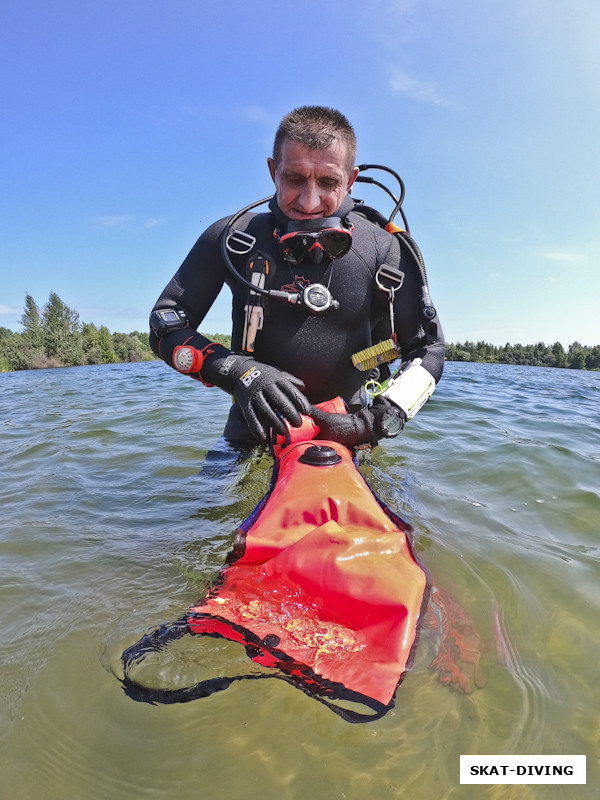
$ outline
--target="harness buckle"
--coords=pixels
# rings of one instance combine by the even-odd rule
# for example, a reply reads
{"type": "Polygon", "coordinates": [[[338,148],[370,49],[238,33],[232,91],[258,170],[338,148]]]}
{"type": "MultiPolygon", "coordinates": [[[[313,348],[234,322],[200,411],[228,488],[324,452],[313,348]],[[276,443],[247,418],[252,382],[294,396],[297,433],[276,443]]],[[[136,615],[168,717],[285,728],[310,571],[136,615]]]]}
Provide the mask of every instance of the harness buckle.
{"type": "Polygon", "coordinates": [[[228,235],[226,239],[226,247],[231,252],[238,255],[244,255],[250,252],[256,243],[256,237],[244,231],[236,230],[232,230],[228,235]]]}
{"type": "Polygon", "coordinates": [[[405,273],[397,268],[386,264],[383,264],[377,271],[375,277],[376,284],[378,288],[387,293],[388,293],[392,299],[396,291],[402,287],[405,277],[405,273]],[[384,280],[388,282],[388,285],[383,283],[384,280]]]}

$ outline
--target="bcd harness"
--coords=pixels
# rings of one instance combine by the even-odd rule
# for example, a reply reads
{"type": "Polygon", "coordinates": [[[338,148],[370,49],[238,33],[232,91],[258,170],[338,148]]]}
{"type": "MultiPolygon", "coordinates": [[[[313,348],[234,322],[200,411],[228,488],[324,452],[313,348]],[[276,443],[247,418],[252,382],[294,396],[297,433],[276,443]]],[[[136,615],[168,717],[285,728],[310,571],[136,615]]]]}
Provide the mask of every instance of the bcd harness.
{"type": "MultiPolygon", "coordinates": [[[[299,306],[309,314],[318,315],[337,309],[339,305],[329,290],[333,260],[346,254],[351,246],[352,225],[347,218],[341,219],[337,217],[303,221],[290,221],[283,235],[277,227],[273,233],[279,244],[282,256],[289,263],[297,264],[306,256],[318,264],[325,255],[330,258],[329,279],[326,285],[317,282],[296,291],[274,290],[266,287],[270,269],[268,261],[256,247],[257,239],[248,232],[234,228],[235,223],[248,211],[269,202],[272,198],[265,198],[245,207],[231,217],[221,237],[221,252],[228,270],[237,281],[245,284],[249,291],[246,305],[242,349],[252,355],[257,332],[263,328],[265,299],[269,298],[299,306]],[[232,257],[249,256],[243,273],[233,263],[232,257]]],[[[399,357],[394,330],[394,295],[403,286],[404,272],[400,269],[403,246],[411,254],[419,270],[421,279],[421,311],[424,321],[425,336],[429,339],[428,328],[436,313],[429,294],[425,265],[421,252],[410,234],[408,223],[402,208],[405,193],[403,181],[396,172],[380,165],[359,165],[359,172],[376,169],[385,171],[394,176],[400,187],[399,196],[395,195],[383,184],[369,176],[359,174],[356,181],[373,184],[385,191],[395,203],[394,209],[387,220],[379,211],[355,199],[353,211],[371,223],[383,228],[398,239],[397,253],[391,246],[386,262],[380,266],[375,275],[376,291],[387,295],[390,321],[390,338],[353,355],[352,361],[357,370],[366,371],[399,357]],[[397,226],[393,220],[398,212],[402,215],[405,228],[397,226]]]]}

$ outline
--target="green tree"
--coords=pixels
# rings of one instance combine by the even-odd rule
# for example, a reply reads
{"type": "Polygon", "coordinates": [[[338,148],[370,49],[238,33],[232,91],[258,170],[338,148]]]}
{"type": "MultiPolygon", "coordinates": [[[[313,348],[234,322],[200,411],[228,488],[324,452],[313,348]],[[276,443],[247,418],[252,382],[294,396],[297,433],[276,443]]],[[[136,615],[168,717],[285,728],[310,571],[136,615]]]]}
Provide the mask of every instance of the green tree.
{"type": "Polygon", "coordinates": [[[455,344],[451,343],[446,345],[446,352],[445,356],[447,361],[457,361],[456,354],[457,348],[455,344]]]}
{"type": "Polygon", "coordinates": [[[231,336],[229,335],[216,333],[214,334],[202,333],[202,335],[214,342],[221,344],[229,349],[231,348],[231,336]]]}
{"type": "Polygon", "coordinates": [[[476,348],[476,360],[481,361],[493,361],[495,356],[495,350],[494,346],[483,341],[478,341],[476,348]]]}
{"type": "Polygon", "coordinates": [[[103,363],[116,363],[116,355],[113,347],[112,336],[109,330],[106,326],[101,326],[99,330],[99,344],[102,354],[103,363]]]}
{"type": "Polygon", "coordinates": [[[12,353],[11,360],[17,369],[27,369],[42,368],[46,365],[47,361],[43,345],[43,335],[40,312],[36,302],[30,294],[26,294],[24,311],[20,323],[24,329],[18,338],[11,342],[12,353]]]}
{"type": "Polygon", "coordinates": [[[456,361],[463,362],[467,362],[471,361],[471,355],[469,351],[465,349],[462,349],[462,345],[458,345],[455,353],[456,361]]]}
{"type": "Polygon", "coordinates": [[[8,363],[10,370],[22,370],[43,368],[48,366],[47,359],[43,351],[38,348],[32,348],[23,333],[10,333],[13,334],[2,341],[1,352],[4,364],[8,363]]]}
{"type": "Polygon", "coordinates": [[[600,370],[600,345],[597,345],[592,348],[591,347],[585,357],[585,361],[586,369],[591,370],[600,370]]]}
{"type": "Polygon", "coordinates": [[[30,294],[26,294],[24,311],[19,323],[23,326],[24,339],[30,344],[32,348],[43,350],[43,335],[40,311],[34,299],[30,294]]]}
{"type": "Polygon", "coordinates": [[[102,326],[98,329],[93,323],[83,323],[82,330],[82,346],[85,356],[87,364],[115,363],[117,359],[113,346],[111,333],[106,326],[102,326]]]}
{"type": "Polygon", "coordinates": [[[128,334],[118,333],[112,334],[112,342],[116,357],[118,362],[137,362],[145,360],[144,351],[142,344],[136,336],[128,334]]]}
{"type": "Polygon", "coordinates": [[[15,336],[14,332],[8,328],[4,327],[0,327],[0,372],[4,372],[11,371],[15,368],[9,357],[9,353],[11,349],[11,340],[13,336],[15,336]]]}
{"type": "Polygon", "coordinates": [[[157,358],[153,352],[150,346],[149,339],[149,332],[143,332],[135,331],[130,335],[135,337],[139,340],[141,344],[144,357],[143,361],[144,360],[157,360],[157,358]]]}
{"type": "Polygon", "coordinates": [[[65,304],[55,292],[51,292],[43,311],[41,325],[45,352],[49,359],[54,359],[61,364],[68,365],[85,364],[81,338],[81,325],[79,319],[79,313],[65,304]]]}
{"type": "Polygon", "coordinates": [[[567,355],[562,344],[556,341],[552,347],[553,362],[553,366],[560,368],[563,368],[567,366],[567,355]]]}
{"type": "Polygon", "coordinates": [[[585,355],[582,345],[578,342],[574,342],[569,346],[568,357],[569,368],[585,370],[586,366],[585,355]]]}
{"type": "Polygon", "coordinates": [[[142,345],[146,346],[150,349],[149,340],[149,332],[141,332],[136,330],[129,335],[134,336],[139,339],[142,345]]]}

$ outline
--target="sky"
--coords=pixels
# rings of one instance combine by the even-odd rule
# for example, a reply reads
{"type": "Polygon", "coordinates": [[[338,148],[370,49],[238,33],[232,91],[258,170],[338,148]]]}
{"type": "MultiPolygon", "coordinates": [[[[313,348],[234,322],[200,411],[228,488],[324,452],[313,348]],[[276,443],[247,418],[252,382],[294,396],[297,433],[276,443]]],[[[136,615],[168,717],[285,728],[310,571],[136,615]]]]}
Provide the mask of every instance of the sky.
{"type": "MultiPolygon", "coordinates": [[[[593,0],[347,0],[341,4],[310,0],[3,0],[0,16],[0,325],[18,331],[27,293],[42,308],[53,291],[84,320],[117,332],[147,331],[149,310],[204,228],[213,221],[273,192],[266,164],[277,124],[285,113],[298,105],[317,104],[338,108],[350,118],[358,136],[358,163],[381,163],[398,171],[406,184],[405,214],[425,258],[432,296],[449,342],[600,344],[600,3],[593,0]]],[[[206,333],[230,333],[230,299],[223,292],[199,328],[206,333]]],[[[352,193],[390,212],[386,197],[357,187],[352,193]]]]}

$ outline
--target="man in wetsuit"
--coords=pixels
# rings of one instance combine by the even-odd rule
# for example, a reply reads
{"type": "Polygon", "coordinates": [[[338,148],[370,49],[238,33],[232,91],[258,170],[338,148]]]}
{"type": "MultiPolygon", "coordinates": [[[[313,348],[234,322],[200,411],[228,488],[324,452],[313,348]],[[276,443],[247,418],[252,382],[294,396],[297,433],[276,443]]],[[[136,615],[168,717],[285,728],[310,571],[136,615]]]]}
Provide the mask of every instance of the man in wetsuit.
{"type": "Polygon", "coordinates": [[[218,386],[235,398],[223,435],[236,446],[264,440],[270,428],[285,434],[283,419],[298,427],[301,413],[313,416],[324,438],[340,441],[347,446],[375,445],[380,438],[397,434],[431,394],[441,376],[444,362],[444,336],[432,305],[425,315],[422,300],[425,277],[413,246],[362,216],[349,193],[359,171],[355,166],[356,138],[348,119],[333,109],[308,106],[293,110],[281,121],[268,167],[276,188],[267,213],[244,213],[229,230],[229,217],[216,222],[203,233],[159,298],[150,316],[152,349],[170,366],[208,385],[218,386]],[[351,356],[393,335],[404,366],[389,390],[368,405],[364,385],[369,373],[355,368],[351,356]],[[226,282],[232,291],[232,351],[195,332],[226,282]],[[394,294],[391,314],[388,292],[378,287],[377,274],[383,265],[395,267],[403,283],[394,294]],[[346,403],[349,415],[326,415],[313,405],[340,395],[346,403]],[[265,289],[275,292],[272,297],[251,292],[249,279],[260,270],[265,289]],[[249,333],[250,311],[261,308],[262,326],[249,333]],[[234,269],[226,265],[221,238],[224,230],[235,242],[225,251],[234,269]]]}

